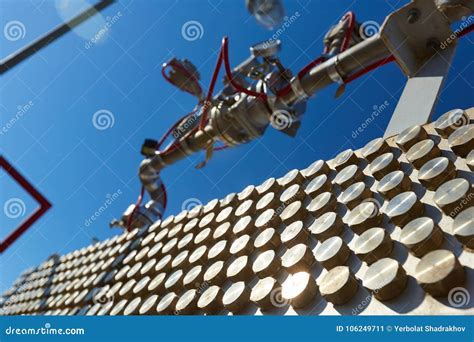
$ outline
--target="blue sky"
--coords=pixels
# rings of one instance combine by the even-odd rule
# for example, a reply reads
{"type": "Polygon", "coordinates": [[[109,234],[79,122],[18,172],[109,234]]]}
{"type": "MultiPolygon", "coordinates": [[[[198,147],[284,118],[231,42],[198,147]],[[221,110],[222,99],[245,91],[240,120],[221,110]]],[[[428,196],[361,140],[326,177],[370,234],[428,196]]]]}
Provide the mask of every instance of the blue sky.
{"type": "MultiPolygon", "coordinates": [[[[4,127],[13,118],[18,118],[1,138],[0,151],[21,173],[49,199],[54,207],[0,257],[0,290],[5,290],[24,268],[36,265],[53,253],[62,254],[89,244],[94,237],[104,239],[120,232],[108,228],[109,221],[120,214],[136,197],[140,187],[136,174],[141,157],[139,149],[144,138],[158,138],[176,119],[192,109],[195,103],[192,97],[175,89],[163,80],[160,73],[161,64],[173,56],[190,59],[198,67],[204,87],[208,86],[222,35],[230,36],[230,64],[235,65],[249,56],[249,46],[270,37],[273,33],[258,25],[247,13],[243,1],[203,0],[120,1],[2,76],[0,84],[0,126],[4,127]],[[183,38],[181,28],[190,20],[198,21],[203,27],[202,37],[191,42],[183,38]],[[109,111],[113,117],[113,126],[101,131],[93,126],[93,114],[101,110],[109,111]],[[119,194],[105,212],[90,226],[85,222],[113,194],[119,194]],[[89,40],[107,22],[112,23],[106,35],[96,45],[89,40]],[[29,104],[27,111],[18,117],[18,110],[29,104]]],[[[194,167],[204,157],[200,153],[163,171],[162,176],[168,188],[169,202],[167,214],[180,212],[183,201],[196,197],[203,202],[240,190],[249,184],[258,184],[272,176],[280,176],[294,168],[303,168],[318,159],[328,159],[345,148],[359,148],[372,139],[382,135],[404,85],[404,77],[395,65],[389,65],[349,85],[343,97],[335,99],[335,86],[324,90],[310,101],[298,136],[291,138],[271,129],[258,141],[219,153],[200,171],[194,167]],[[363,132],[354,138],[352,132],[370,116],[374,106],[389,105],[363,132]]],[[[408,1],[380,0],[339,1],[315,0],[285,0],[286,14],[301,14],[280,38],[284,44],[280,56],[284,65],[296,71],[321,53],[323,34],[349,9],[355,10],[359,22],[372,20],[381,23],[386,15],[408,1]]],[[[7,56],[77,12],[86,2],[78,0],[66,7],[63,1],[33,0],[2,0],[0,4],[0,56],[7,56]],[[13,21],[21,22],[20,36],[8,36],[3,29],[13,21]]],[[[469,37],[460,42],[450,75],[436,111],[436,117],[452,108],[472,106],[474,39],[469,37]]],[[[3,207],[8,200],[18,197],[25,205],[24,213],[15,219],[1,215],[0,235],[2,239],[35,209],[36,203],[0,170],[0,203],[3,207]]]]}

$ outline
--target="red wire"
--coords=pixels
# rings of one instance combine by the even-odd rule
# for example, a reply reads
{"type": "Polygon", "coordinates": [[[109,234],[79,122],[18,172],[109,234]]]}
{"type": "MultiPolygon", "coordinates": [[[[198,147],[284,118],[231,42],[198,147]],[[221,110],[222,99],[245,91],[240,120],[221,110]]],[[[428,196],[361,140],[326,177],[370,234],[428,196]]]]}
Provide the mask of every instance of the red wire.
{"type": "Polygon", "coordinates": [[[392,55],[388,57],[378,61],[370,65],[363,69],[362,69],[355,73],[347,77],[344,81],[345,84],[349,83],[358,78],[375,69],[379,67],[389,63],[393,61],[395,61],[395,57],[392,55]]]}
{"type": "Polygon", "coordinates": [[[211,81],[203,108],[203,113],[202,113],[200,122],[199,127],[201,130],[203,129],[207,119],[207,115],[210,105],[210,101],[213,95],[214,89],[220,69],[222,64],[223,55],[222,48],[219,53],[215,68],[214,69],[211,81]]]}
{"type": "Polygon", "coordinates": [[[234,80],[230,66],[228,51],[228,38],[224,37],[222,42],[222,46],[221,51],[223,52],[223,56],[226,75],[230,83],[237,91],[242,92],[250,96],[253,96],[258,98],[261,100],[266,100],[268,96],[264,93],[260,92],[256,92],[245,88],[239,84],[234,80]]]}
{"type": "Polygon", "coordinates": [[[163,212],[166,209],[167,205],[167,191],[165,186],[163,182],[162,181],[160,188],[161,186],[161,189],[163,193],[163,212]]]}
{"type": "Polygon", "coordinates": [[[463,29],[458,33],[455,35],[459,38],[464,36],[472,32],[473,30],[474,32],[474,24],[471,24],[471,25],[463,29]]]}
{"type": "Polygon", "coordinates": [[[347,29],[345,33],[345,36],[342,43],[340,52],[342,52],[346,50],[349,46],[350,41],[354,30],[355,24],[355,13],[351,11],[349,12],[348,12],[343,16],[341,20],[345,20],[349,17],[349,24],[347,29]]]}
{"type": "Polygon", "coordinates": [[[135,206],[132,212],[129,217],[127,224],[127,231],[131,231],[131,225],[133,221],[133,217],[135,216],[136,212],[141,204],[142,200],[143,200],[145,188],[142,185],[140,193],[135,204],[135,206]]]}
{"type": "Polygon", "coordinates": [[[219,151],[224,150],[230,147],[227,145],[223,145],[221,146],[216,147],[212,150],[215,151],[219,151]]]}
{"type": "Polygon", "coordinates": [[[162,137],[158,143],[156,149],[159,150],[164,142],[173,131],[183,120],[187,118],[191,115],[195,114],[198,108],[197,106],[193,111],[187,114],[182,117],[171,126],[168,130],[162,137]]]}
{"type": "MultiPolygon", "coordinates": [[[[345,20],[349,17],[349,25],[346,31],[346,33],[342,43],[341,50],[340,52],[345,51],[348,47],[355,25],[355,15],[352,11],[346,13],[340,20],[345,20]]],[[[325,45],[322,55],[309,63],[298,72],[298,78],[300,79],[314,67],[320,64],[326,60],[325,56],[328,52],[328,47],[325,45]]],[[[287,96],[292,90],[291,85],[289,84],[277,92],[277,97],[287,96]]]]}

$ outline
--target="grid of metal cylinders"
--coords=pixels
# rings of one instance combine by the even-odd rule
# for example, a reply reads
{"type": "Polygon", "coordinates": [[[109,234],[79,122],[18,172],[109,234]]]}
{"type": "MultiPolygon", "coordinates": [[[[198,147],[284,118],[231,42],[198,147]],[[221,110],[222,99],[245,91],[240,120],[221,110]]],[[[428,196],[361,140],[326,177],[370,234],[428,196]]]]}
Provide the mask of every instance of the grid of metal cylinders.
{"type": "Polygon", "coordinates": [[[275,314],[279,315],[358,314],[474,314],[470,294],[474,293],[474,206],[473,180],[474,158],[474,109],[449,111],[434,123],[410,128],[396,136],[386,139],[375,139],[358,151],[345,150],[329,161],[318,160],[303,170],[292,170],[279,179],[271,178],[258,186],[250,185],[241,191],[168,217],[144,229],[136,229],[61,256],[55,255],[37,267],[24,272],[8,291],[0,297],[0,315],[108,315],[275,314]]]}

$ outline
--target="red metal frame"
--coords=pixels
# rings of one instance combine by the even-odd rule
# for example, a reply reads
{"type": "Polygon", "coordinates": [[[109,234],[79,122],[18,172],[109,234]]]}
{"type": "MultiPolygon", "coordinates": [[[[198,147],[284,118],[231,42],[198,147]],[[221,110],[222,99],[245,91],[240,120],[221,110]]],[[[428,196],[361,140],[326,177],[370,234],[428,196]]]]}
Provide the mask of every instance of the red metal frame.
{"type": "Polygon", "coordinates": [[[24,233],[52,206],[50,202],[31,185],[7,160],[2,156],[0,156],[0,167],[5,169],[8,174],[24,189],[40,204],[40,207],[27,218],[12,232],[4,240],[0,242],[0,254],[4,252],[9,247],[24,233]]]}

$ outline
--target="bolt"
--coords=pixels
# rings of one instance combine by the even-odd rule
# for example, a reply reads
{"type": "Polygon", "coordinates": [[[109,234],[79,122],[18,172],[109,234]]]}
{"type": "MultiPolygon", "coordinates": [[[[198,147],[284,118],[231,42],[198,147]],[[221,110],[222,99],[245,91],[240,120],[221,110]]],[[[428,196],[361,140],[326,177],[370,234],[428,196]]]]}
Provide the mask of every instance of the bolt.
{"type": "Polygon", "coordinates": [[[413,8],[409,11],[407,20],[409,24],[413,24],[418,21],[421,15],[421,14],[420,10],[416,8],[413,8]]]}

